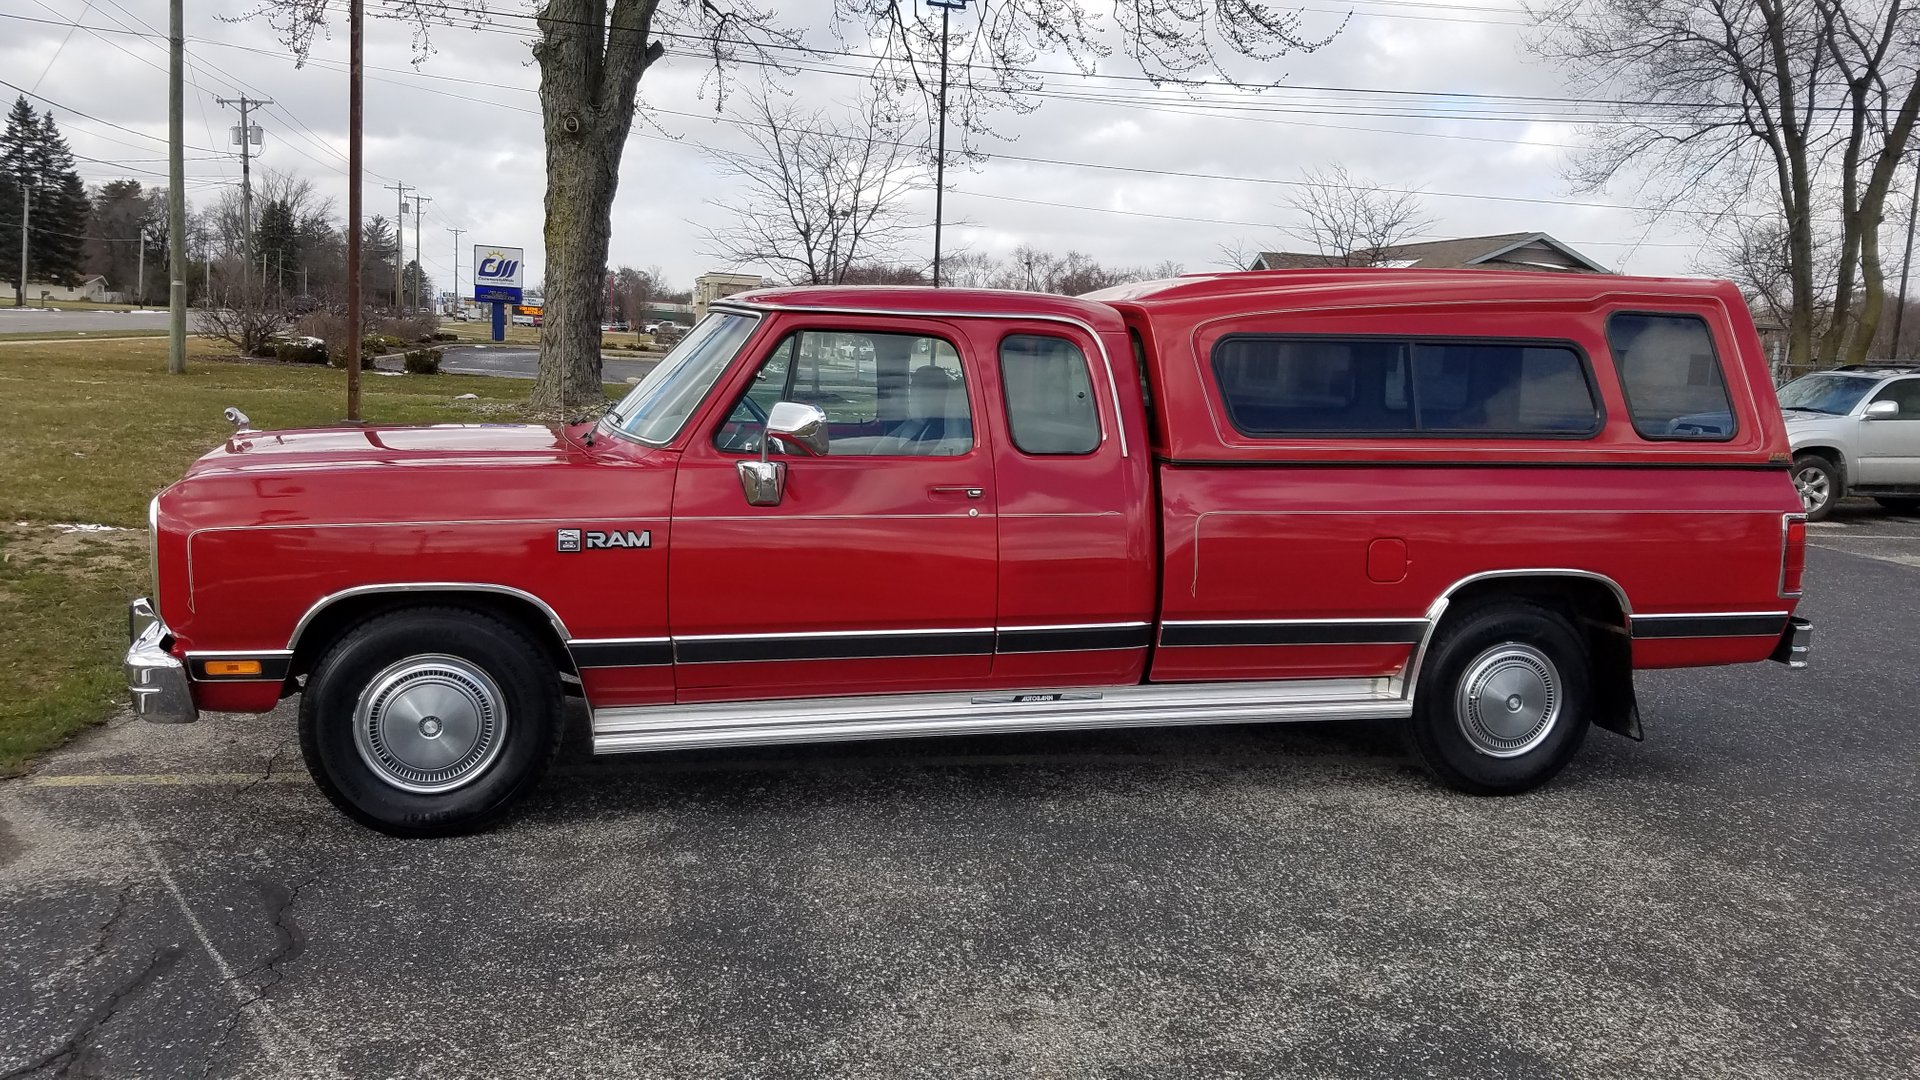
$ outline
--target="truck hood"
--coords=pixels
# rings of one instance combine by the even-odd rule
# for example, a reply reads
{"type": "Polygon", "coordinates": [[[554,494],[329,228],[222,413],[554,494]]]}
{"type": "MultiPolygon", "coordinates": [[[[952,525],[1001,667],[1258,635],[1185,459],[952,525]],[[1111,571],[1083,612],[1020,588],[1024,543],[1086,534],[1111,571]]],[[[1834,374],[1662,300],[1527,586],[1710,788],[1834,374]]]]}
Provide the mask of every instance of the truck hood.
{"type": "Polygon", "coordinates": [[[1802,440],[1823,435],[1828,432],[1847,429],[1855,422],[1851,417],[1816,413],[1790,411],[1784,413],[1785,425],[1790,440],[1797,445],[1802,440]]]}
{"type": "Polygon", "coordinates": [[[390,465],[454,465],[466,467],[498,463],[518,465],[562,463],[581,452],[566,428],[537,425],[482,425],[302,429],[238,433],[195,463],[187,474],[190,479],[216,473],[390,465]]]}

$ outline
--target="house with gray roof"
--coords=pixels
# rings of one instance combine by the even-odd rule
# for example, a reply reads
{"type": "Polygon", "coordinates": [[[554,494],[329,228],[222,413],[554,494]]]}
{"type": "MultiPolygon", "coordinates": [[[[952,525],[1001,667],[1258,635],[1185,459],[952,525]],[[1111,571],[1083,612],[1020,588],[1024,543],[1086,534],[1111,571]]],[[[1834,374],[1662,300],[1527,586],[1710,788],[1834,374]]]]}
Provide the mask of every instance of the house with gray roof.
{"type": "Polygon", "coordinates": [[[1337,255],[1290,252],[1261,252],[1248,270],[1302,269],[1347,266],[1374,266],[1392,268],[1490,269],[1570,273],[1609,273],[1613,271],[1544,232],[1525,232],[1400,244],[1337,255]]]}

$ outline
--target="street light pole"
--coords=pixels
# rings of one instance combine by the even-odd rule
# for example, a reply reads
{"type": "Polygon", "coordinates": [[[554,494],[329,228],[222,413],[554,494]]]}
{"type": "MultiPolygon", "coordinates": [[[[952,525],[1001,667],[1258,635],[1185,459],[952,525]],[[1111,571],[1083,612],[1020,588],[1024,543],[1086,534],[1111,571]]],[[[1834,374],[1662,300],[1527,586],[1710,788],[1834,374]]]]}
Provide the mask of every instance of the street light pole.
{"type": "Polygon", "coordinates": [[[1920,218],[1920,163],[1916,163],[1914,191],[1908,217],[1905,252],[1903,257],[1898,300],[1894,322],[1892,342],[1890,348],[1890,358],[1898,359],[1901,351],[1901,332],[1907,305],[1909,273],[1912,260],[1916,218],[1920,218]]]}
{"type": "Polygon", "coordinates": [[[940,73],[938,95],[938,135],[936,155],[936,197],[932,275],[933,286],[937,288],[942,286],[942,247],[945,147],[946,138],[949,36],[949,15],[952,10],[963,10],[970,0],[927,0],[930,4],[941,9],[940,73]]]}

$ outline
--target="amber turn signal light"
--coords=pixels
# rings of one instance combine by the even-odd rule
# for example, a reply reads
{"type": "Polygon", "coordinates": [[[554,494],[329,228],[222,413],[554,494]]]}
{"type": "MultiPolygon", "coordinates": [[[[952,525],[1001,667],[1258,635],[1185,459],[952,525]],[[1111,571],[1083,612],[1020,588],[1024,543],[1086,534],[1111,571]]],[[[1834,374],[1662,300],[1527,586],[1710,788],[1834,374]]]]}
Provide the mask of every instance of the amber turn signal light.
{"type": "Polygon", "coordinates": [[[209,676],[246,676],[262,674],[262,663],[257,660],[214,660],[205,662],[205,673],[209,676]]]}

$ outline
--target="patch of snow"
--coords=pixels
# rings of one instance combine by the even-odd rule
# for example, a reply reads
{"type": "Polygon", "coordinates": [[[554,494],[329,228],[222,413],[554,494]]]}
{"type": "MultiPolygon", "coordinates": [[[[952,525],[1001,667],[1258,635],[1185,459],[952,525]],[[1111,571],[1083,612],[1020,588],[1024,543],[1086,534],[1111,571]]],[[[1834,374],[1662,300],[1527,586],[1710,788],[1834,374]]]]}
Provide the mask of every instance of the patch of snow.
{"type": "Polygon", "coordinates": [[[102,524],[80,523],[55,523],[52,528],[63,533],[98,533],[120,531],[127,531],[116,527],[109,526],[102,524]]]}
{"type": "Polygon", "coordinates": [[[399,377],[405,373],[397,371],[375,370],[370,373],[382,376],[393,377],[399,377]]]}
{"type": "Polygon", "coordinates": [[[454,400],[470,400],[477,399],[478,395],[474,393],[463,393],[455,397],[454,400]]]}

